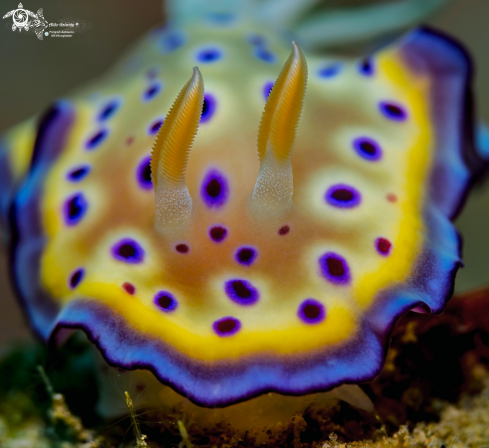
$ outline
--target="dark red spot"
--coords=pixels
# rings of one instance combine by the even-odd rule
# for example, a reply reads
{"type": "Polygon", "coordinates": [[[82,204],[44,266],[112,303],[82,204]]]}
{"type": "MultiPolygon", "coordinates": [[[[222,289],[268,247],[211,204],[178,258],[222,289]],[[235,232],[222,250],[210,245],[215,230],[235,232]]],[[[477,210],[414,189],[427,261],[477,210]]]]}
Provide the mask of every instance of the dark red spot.
{"type": "Polygon", "coordinates": [[[335,277],[340,277],[344,275],[345,274],[345,270],[342,261],[332,257],[327,258],[327,267],[330,274],[335,277]]]}
{"type": "Polygon", "coordinates": [[[339,188],[332,193],[332,197],[338,201],[348,202],[352,200],[354,196],[353,192],[347,189],[339,188]]]}
{"type": "Polygon", "coordinates": [[[314,320],[318,318],[319,317],[321,313],[321,309],[318,305],[311,303],[306,303],[302,309],[303,314],[307,319],[314,320]]]}
{"type": "Polygon", "coordinates": [[[392,246],[392,243],[388,240],[384,238],[378,238],[376,241],[376,245],[379,252],[384,255],[389,254],[390,251],[392,246]]]}
{"type": "Polygon", "coordinates": [[[135,286],[132,284],[128,282],[124,282],[122,286],[123,288],[128,294],[133,295],[134,295],[135,291],[135,286]]]}
{"type": "Polygon", "coordinates": [[[397,196],[394,194],[392,193],[388,193],[386,197],[388,201],[393,203],[396,202],[397,202],[397,196]]]}
{"type": "Polygon", "coordinates": [[[129,136],[126,140],[126,145],[130,146],[128,145],[130,145],[134,142],[134,138],[133,136],[129,136]]]}
{"type": "Polygon", "coordinates": [[[281,235],[285,235],[289,233],[290,229],[291,228],[287,225],[285,225],[279,229],[278,234],[281,235]]]}
{"type": "Polygon", "coordinates": [[[175,248],[177,252],[182,253],[186,253],[190,250],[189,249],[188,245],[184,244],[177,244],[175,248]]]}

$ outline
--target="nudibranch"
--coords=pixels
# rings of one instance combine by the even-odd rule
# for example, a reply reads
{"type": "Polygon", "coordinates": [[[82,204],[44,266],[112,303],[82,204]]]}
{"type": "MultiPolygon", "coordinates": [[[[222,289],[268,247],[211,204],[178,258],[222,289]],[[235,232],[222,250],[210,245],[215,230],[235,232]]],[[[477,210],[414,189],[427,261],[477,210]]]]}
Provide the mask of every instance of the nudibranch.
{"type": "Polygon", "coordinates": [[[297,396],[374,378],[382,368],[389,334],[396,320],[407,310],[441,313],[452,292],[455,273],[461,264],[459,236],[452,223],[473,178],[472,126],[468,112],[470,70],[467,56],[457,44],[430,30],[418,29],[375,54],[361,60],[328,58],[306,52],[268,31],[245,23],[201,24],[153,31],[115,71],[72,98],[56,102],[35,126],[32,121],[16,128],[2,140],[0,188],[3,220],[10,216],[12,272],[29,321],[42,340],[53,341],[67,329],[83,329],[110,364],[126,369],[145,369],[197,404],[209,407],[225,406],[269,391],[297,396]]]}

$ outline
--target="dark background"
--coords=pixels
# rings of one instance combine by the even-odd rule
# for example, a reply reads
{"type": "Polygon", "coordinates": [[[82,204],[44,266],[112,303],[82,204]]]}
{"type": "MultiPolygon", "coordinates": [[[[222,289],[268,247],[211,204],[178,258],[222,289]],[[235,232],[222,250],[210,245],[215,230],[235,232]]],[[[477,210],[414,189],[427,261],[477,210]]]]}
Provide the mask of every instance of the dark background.
{"type": "MultiPolygon", "coordinates": [[[[36,12],[40,8],[44,8],[44,16],[49,23],[72,17],[90,25],[84,33],[65,39],[46,38],[40,42],[34,35],[11,31],[12,19],[7,19],[0,21],[0,132],[19,122],[43,110],[54,98],[67,95],[76,88],[101,74],[116,61],[133,41],[163,21],[161,0],[23,0],[24,8],[36,12]]],[[[454,0],[430,21],[432,25],[446,31],[460,40],[470,51],[475,62],[476,70],[475,88],[478,112],[485,121],[489,123],[489,0],[454,0]]],[[[478,186],[456,224],[464,236],[465,267],[457,276],[457,290],[461,291],[489,283],[489,184],[478,186]]],[[[29,332],[8,284],[6,252],[0,249],[0,348],[8,341],[30,338],[29,332]]],[[[17,6],[20,0],[0,0],[0,17],[17,6]]]]}

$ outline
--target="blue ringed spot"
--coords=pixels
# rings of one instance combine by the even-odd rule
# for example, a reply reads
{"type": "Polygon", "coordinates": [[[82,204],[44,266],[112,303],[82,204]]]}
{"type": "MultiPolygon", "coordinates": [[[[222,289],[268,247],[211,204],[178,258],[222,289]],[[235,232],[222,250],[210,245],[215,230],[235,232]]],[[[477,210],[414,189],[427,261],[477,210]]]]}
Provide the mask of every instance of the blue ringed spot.
{"type": "Polygon", "coordinates": [[[216,47],[211,47],[203,49],[202,49],[197,52],[196,57],[197,61],[201,62],[202,63],[212,63],[217,61],[222,58],[222,50],[216,47]]]}
{"type": "Polygon", "coordinates": [[[70,171],[66,176],[68,180],[74,182],[78,182],[84,179],[89,173],[91,169],[92,168],[88,165],[83,165],[81,166],[76,168],[70,171]]]}
{"type": "Polygon", "coordinates": [[[143,96],[143,100],[145,101],[149,101],[156,97],[161,90],[162,88],[162,83],[158,81],[155,81],[144,91],[143,96]]]}
{"type": "Polygon", "coordinates": [[[268,98],[271,92],[274,85],[274,82],[266,82],[263,88],[263,95],[266,101],[268,98]]]}
{"type": "Polygon", "coordinates": [[[106,138],[108,134],[108,132],[106,129],[102,129],[97,132],[91,137],[87,140],[86,145],[86,149],[88,150],[92,150],[94,149],[101,144],[106,138]]]}
{"type": "Polygon", "coordinates": [[[235,254],[235,260],[242,265],[246,266],[250,266],[255,260],[257,256],[257,252],[255,248],[249,246],[239,247],[235,254]]]}
{"type": "Polygon", "coordinates": [[[396,104],[392,102],[384,102],[379,102],[379,108],[382,114],[387,118],[391,120],[401,122],[407,120],[407,113],[405,109],[400,105],[396,104]]]}
{"type": "Polygon", "coordinates": [[[229,191],[228,182],[225,176],[216,169],[211,169],[205,176],[201,186],[200,194],[203,200],[206,205],[211,208],[220,208],[226,203],[229,195],[229,191]]]}
{"type": "Polygon", "coordinates": [[[230,24],[235,21],[236,18],[234,14],[230,12],[213,12],[215,13],[210,13],[208,16],[208,20],[212,23],[218,26],[225,26],[230,24]]]}
{"type": "Polygon", "coordinates": [[[259,293],[258,289],[254,287],[251,283],[245,280],[239,279],[234,279],[225,282],[224,288],[227,295],[231,300],[240,305],[246,306],[253,305],[258,301],[259,297],[259,293]]]}
{"type": "Polygon", "coordinates": [[[228,231],[224,226],[214,226],[210,228],[209,232],[209,236],[214,242],[219,243],[223,241],[226,238],[228,231]]]}
{"type": "Polygon", "coordinates": [[[76,193],[67,200],[64,205],[64,217],[65,221],[68,226],[72,226],[78,224],[82,219],[86,213],[88,207],[88,203],[82,193],[76,193]]]}
{"type": "Polygon", "coordinates": [[[159,130],[161,126],[162,126],[164,121],[162,119],[158,119],[150,125],[148,129],[148,133],[151,135],[156,135],[159,130]]]}
{"type": "Polygon", "coordinates": [[[118,110],[120,106],[120,102],[118,100],[114,100],[112,101],[106,105],[104,107],[100,112],[98,118],[99,121],[105,121],[112,117],[117,111],[118,110]]]}
{"type": "Polygon", "coordinates": [[[217,335],[224,337],[231,336],[237,333],[241,329],[241,324],[239,320],[233,317],[225,317],[219,320],[218,320],[213,323],[213,329],[217,335]]]}
{"type": "Polygon", "coordinates": [[[144,250],[140,244],[136,241],[130,238],[124,238],[116,243],[112,248],[112,254],[117,260],[122,261],[126,263],[133,264],[138,264],[144,261],[145,254],[144,250]]]}
{"type": "Polygon", "coordinates": [[[83,279],[85,272],[84,268],[79,268],[73,272],[70,277],[69,281],[69,285],[70,289],[73,289],[77,287],[83,279]]]}
{"type": "Polygon", "coordinates": [[[152,190],[153,187],[151,171],[151,156],[146,156],[139,164],[136,170],[136,177],[139,185],[142,189],[147,190],[152,190]]]}
{"type": "Polygon", "coordinates": [[[205,123],[209,121],[215,113],[217,102],[215,98],[212,94],[206,93],[204,96],[203,107],[201,116],[200,121],[200,123],[205,123]]]}
{"type": "Polygon", "coordinates": [[[380,145],[374,140],[370,138],[366,137],[359,137],[353,141],[353,146],[358,155],[363,158],[369,161],[375,161],[379,160],[382,156],[382,151],[380,145]]]}
{"type": "Polygon", "coordinates": [[[375,240],[375,246],[378,253],[383,256],[387,256],[391,254],[392,244],[388,239],[380,237],[375,240]]]}
{"type": "Polygon", "coordinates": [[[320,269],[322,276],[332,283],[338,284],[345,285],[349,283],[351,278],[350,271],[347,261],[342,257],[340,255],[333,252],[327,252],[321,256],[318,261],[320,269]]]}
{"type": "Polygon", "coordinates": [[[358,68],[360,73],[365,76],[372,76],[374,72],[374,67],[373,62],[371,58],[366,58],[361,61],[360,60],[359,66],[358,68]]]}
{"type": "Polygon", "coordinates": [[[355,207],[359,205],[361,201],[361,196],[360,192],[353,187],[345,184],[337,184],[330,187],[327,191],[325,195],[325,199],[327,203],[335,207],[342,208],[351,208],[355,207]]]}
{"type": "Polygon", "coordinates": [[[272,64],[276,62],[277,58],[275,54],[269,50],[261,46],[254,47],[253,52],[254,56],[258,59],[262,61],[267,63],[272,64]]]}
{"type": "Polygon", "coordinates": [[[178,303],[174,296],[170,293],[166,291],[160,291],[155,294],[153,302],[159,309],[163,311],[168,312],[174,311],[177,307],[178,303]]]}
{"type": "Polygon", "coordinates": [[[321,78],[325,78],[325,79],[334,77],[340,73],[342,67],[341,64],[336,63],[322,68],[318,71],[318,76],[321,78]]]}
{"type": "Polygon", "coordinates": [[[150,80],[152,80],[156,78],[159,74],[159,69],[155,67],[154,67],[150,69],[149,69],[147,73],[146,74],[146,78],[150,80]]]}
{"type": "Polygon", "coordinates": [[[178,31],[171,31],[164,35],[161,41],[161,51],[165,54],[171,53],[184,45],[186,41],[186,37],[182,32],[178,31]]]}
{"type": "Polygon", "coordinates": [[[303,301],[300,305],[297,313],[299,318],[304,322],[308,324],[316,324],[325,320],[326,314],[323,304],[316,300],[311,298],[310,298],[303,301]]]}
{"type": "Polygon", "coordinates": [[[266,39],[264,36],[257,34],[251,34],[247,37],[247,40],[251,45],[256,46],[265,46],[266,44],[266,39]]]}

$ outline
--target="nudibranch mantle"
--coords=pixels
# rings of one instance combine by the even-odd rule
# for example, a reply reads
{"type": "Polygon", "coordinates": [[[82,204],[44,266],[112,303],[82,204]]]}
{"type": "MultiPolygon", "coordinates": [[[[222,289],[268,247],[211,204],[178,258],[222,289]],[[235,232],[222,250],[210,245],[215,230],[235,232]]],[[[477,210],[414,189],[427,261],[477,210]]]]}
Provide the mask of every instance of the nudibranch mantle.
{"type": "Polygon", "coordinates": [[[414,307],[438,314],[452,293],[455,274],[460,264],[460,240],[452,222],[472,178],[465,160],[470,125],[464,118],[470,70],[466,55],[456,44],[428,30],[418,30],[366,60],[337,60],[306,54],[309,72],[303,110],[290,162],[293,175],[293,203],[285,213],[257,218],[250,210],[250,200],[261,167],[255,138],[268,93],[291,49],[264,31],[257,40],[243,27],[209,28],[194,25],[190,28],[157,30],[109,76],[72,99],[55,103],[40,122],[30,168],[11,208],[13,228],[12,271],[31,323],[44,340],[55,340],[65,328],[83,328],[110,364],[128,369],[149,369],[162,381],[203,406],[224,406],[269,391],[301,395],[375,377],[382,367],[388,335],[398,316],[414,307]],[[184,234],[167,235],[154,228],[154,194],[151,184],[150,155],[155,137],[172,103],[196,64],[205,84],[203,115],[189,155],[185,178],[193,209],[184,234]]]}

